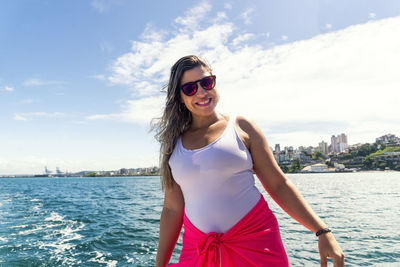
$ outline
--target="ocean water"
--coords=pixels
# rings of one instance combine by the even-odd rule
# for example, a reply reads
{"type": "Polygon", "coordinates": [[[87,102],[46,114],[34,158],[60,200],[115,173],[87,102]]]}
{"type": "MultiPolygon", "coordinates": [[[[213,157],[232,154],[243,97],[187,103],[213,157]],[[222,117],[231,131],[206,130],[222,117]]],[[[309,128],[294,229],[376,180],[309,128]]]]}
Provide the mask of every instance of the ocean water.
{"type": "MultiPolygon", "coordinates": [[[[105,178],[0,178],[0,266],[154,266],[158,237],[159,219],[162,207],[163,198],[158,177],[109,177],[105,178]]],[[[298,174],[288,175],[313,208],[331,228],[345,253],[346,266],[400,266],[400,181],[400,172],[361,172],[357,173],[311,174],[298,174]]],[[[263,193],[279,222],[283,241],[292,266],[319,266],[319,259],[317,238],[309,231],[291,218],[263,191],[263,193]]],[[[180,238],[170,262],[177,262],[181,245],[180,238]]],[[[263,190],[261,184],[257,182],[258,189],[263,190]]]]}

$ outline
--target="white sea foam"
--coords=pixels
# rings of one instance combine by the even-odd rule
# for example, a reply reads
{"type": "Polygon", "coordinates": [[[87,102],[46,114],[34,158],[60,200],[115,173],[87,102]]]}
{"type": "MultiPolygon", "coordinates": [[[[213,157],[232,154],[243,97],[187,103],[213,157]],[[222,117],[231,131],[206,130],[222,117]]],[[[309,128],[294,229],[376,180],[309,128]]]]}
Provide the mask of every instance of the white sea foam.
{"type": "Polygon", "coordinates": [[[46,221],[62,221],[64,217],[64,216],[59,215],[57,212],[51,212],[50,216],[44,219],[46,221]]]}
{"type": "Polygon", "coordinates": [[[118,261],[114,260],[106,260],[105,256],[103,256],[103,254],[97,251],[93,251],[97,254],[96,255],[94,258],[92,258],[88,260],[92,262],[103,263],[107,265],[107,267],[115,267],[117,265],[118,261]]]}
{"type": "Polygon", "coordinates": [[[127,256],[125,256],[125,260],[126,259],[128,263],[133,263],[134,261],[134,259],[127,256]]]}
{"type": "Polygon", "coordinates": [[[41,200],[34,198],[29,201],[33,202],[37,202],[41,200]]]}
{"type": "Polygon", "coordinates": [[[77,261],[74,257],[70,257],[58,256],[57,259],[58,263],[60,261],[63,263],[60,265],[65,266],[72,266],[74,265],[81,266],[82,261],[77,261]]]}
{"type": "Polygon", "coordinates": [[[69,226],[68,226],[65,228],[60,230],[61,235],[62,233],[61,239],[62,237],[63,242],[68,242],[68,241],[81,239],[83,237],[79,234],[75,232],[82,230],[81,229],[85,226],[82,222],[78,227],[74,229],[69,226]]]}
{"type": "Polygon", "coordinates": [[[42,225],[40,225],[35,228],[27,230],[20,231],[18,234],[19,235],[28,235],[42,230],[46,227],[42,225]]]}
{"type": "Polygon", "coordinates": [[[33,207],[34,210],[38,210],[44,205],[42,203],[38,203],[37,205],[33,207]]]}
{"type": "Polygon", "coordinates": [[[8,240],[8,239],[1,237],[0,238],[0,242],[7,242],[8,240]]]}
{"type": "MultiPolygon", "coordinates": [[[[26,235],[34,233],[39,231],[46,230],[52,228],[58,227],[60,225],[56,224],[51,224],[46,223],[48,224],[40,224],[36,225],[36,227],[32,229],[24,230],[23,230],[19,232],[18,231],[18,235],[26,235]]],[[[25,228],[28,226],[26,225],[22,225],[21,228],[25,228]]],[[[17,228],[16,226],[15,228],[17,228]]]]}
{"type": "Polygon", "coordinates": [[[7,228],[12,229],[21,228],[25,228],[29,225],[16,225],[14,226],[10,226],[7,228]]]}
{"type": "Polygon", "coordinates": [[[57,242],[49,243],[42,243],[44,242],[39,243],[39,247],[40,249],[47,248],[54,248],[53,252],[55,253],[53,254],[60,254],[67,250],[68,250],[74,247],[74,245],[67,243],[60,242],[62,243],[57,242]]]}
{"type": "Polygon", "coordinates": [[[83,236],[76,232],[81,230],[85,227],[85,223],[79,223],[75,221],[71,220],[63,220],[64,218],[55,212],[51,212],[51,216],[45,219],[48,223],[47,227],[58,227],[52,231],[47,233],[48,234],[44,236],[44,240],[49,239],[55,240],[52,238],[57,237],[56,241],[50,242],[45,242],[39,241],[38,245],[40,249],[47,248],[52,255],[51,258],[58,261],[62,261],[63,265],[72,265],[76,264],[76,259],[73,257],[69,257],[73,254],[72,252],[76,245],[69,241],[75,240],[79,240],[83,236]]]}
{"type": "MultiPolygon", "coordinates": [[[[75,256],[79,254],[68,252],[68,256],[64,254],[61,253],[55,254],[51,256],[50,257],[51,260],[55,260],[57,262],[61,262],[61,264],[59,265],[66,266],[71,266],[76,265],[80,266],[82,262],[81,260],[77,261],[76,257],[75,256]]],[[[43,246],[42,247],[43,249],[43,246]]]]}

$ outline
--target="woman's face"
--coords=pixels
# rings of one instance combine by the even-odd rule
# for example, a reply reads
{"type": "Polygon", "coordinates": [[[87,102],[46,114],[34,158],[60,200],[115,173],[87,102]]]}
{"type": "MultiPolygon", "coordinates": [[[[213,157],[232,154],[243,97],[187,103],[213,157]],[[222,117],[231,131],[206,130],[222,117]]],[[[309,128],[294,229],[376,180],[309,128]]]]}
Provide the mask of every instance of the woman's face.
{"type": "MultiPolygon", "coordinates": [[[[195,116],[206,116],[211,114],[215,112],[215,108],[219,100],[219,95],[216,88],[209,90],[205,90],[198,81],[197,85],[198,87],[197,92],[192,96],[187,96],[180,89],[180,95],[182,100],[190,112],[195,116]]],[[[202,66],[198,66],[190,70],[185,71],[181,79],[180,87],[187,82],[191,82],[199,80],[207,76],[209,76],[212,74],[206,68],[202,66]]]]}

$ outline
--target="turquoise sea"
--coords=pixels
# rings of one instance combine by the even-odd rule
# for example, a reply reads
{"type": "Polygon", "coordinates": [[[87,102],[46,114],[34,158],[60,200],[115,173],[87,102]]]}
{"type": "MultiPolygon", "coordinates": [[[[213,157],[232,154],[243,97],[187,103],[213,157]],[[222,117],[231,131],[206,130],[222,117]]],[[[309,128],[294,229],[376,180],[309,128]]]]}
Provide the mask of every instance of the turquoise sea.
{"type": "MultiPolygon", "coordinates": [[[[163,198],[158,177],[107,177],[103,178],[0,178],[0,266],[154,266],[157,245],[159,220],[163,198]]],[[[345,253],[347,266],[400,266],[400,172],[362,172],[358,173],[298,174],[287,175],[299,189],[314,209],[333,230],[345,253]]],[[[276,205],[264,191],[264,195],[279,221],[283,241],[292,266],[319,266],[317,239],[313,234],[293,220],[276,205]]],[[[171,262],[177,262],[181,245],[179,240],[171,262]]],[[[262,189],[261,184],[257,183],[258,188],[262,189]]]]}

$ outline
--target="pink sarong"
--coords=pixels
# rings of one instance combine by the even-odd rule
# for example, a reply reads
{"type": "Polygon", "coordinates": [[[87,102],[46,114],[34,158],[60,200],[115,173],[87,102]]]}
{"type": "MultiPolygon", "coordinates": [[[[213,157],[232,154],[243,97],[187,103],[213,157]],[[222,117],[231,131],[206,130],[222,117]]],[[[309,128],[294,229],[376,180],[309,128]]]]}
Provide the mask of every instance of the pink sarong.
{"type": "Polygon", "coordinates": [[[169,265],[176,267],[200,267],[219,266],[223,267],[228,266],[263,266],[286,267],[290,265],[281,238],[278,223],[275,216],[269,208],[267,203],[261,194],[261,197],[257,204],[237,223],[225,233],[213,233],[205,234],[193,225],[185,215],[183,219],[184,228],[183,241],[183,246],[180,258],[178,263],[169,265]]]}

